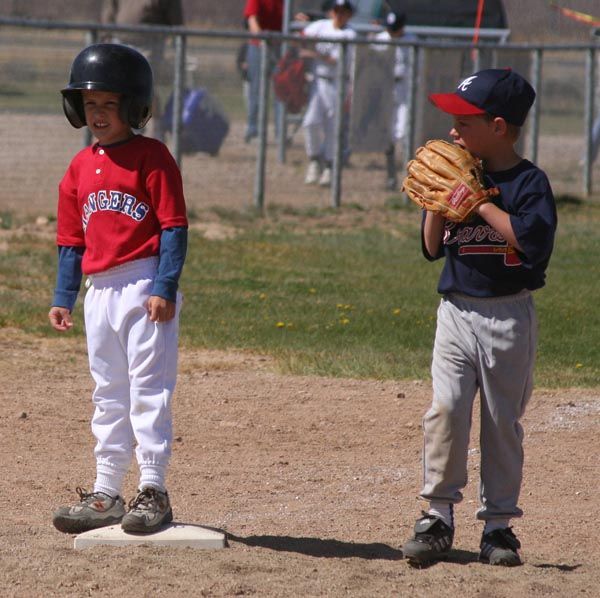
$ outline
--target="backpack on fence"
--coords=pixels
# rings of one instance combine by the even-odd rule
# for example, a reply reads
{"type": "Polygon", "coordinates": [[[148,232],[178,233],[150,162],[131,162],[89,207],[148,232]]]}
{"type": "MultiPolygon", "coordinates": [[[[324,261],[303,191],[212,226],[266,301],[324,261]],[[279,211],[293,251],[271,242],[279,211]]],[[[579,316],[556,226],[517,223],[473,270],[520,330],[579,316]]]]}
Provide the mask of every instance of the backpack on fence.
{"type": "MultiPolygon", "coordinates": [[[[204,88],[196,88],[194,89],[185,89],[183,95],[181,123],[180,146],[183,153],[205,152],[212,156],[217,156],[223,142],[229,131],[229,123],[227,117],[216,102],[204,88]]],[[[173,116],[173,95],[168,100],[162,118],[163,129],[168,131],[172,130],[173,116]]]]}
{"type": "Polygon", "coordinates": [[[306,69],[304,60],[298,57],[296,49],[289,49],[277,63],[273,77],[273,82],[274,92],[277,98],[285,105],[287,112],[294,114],[298,113],[304,108],[308,101],[308,83],[306,77],[306,69]]]}

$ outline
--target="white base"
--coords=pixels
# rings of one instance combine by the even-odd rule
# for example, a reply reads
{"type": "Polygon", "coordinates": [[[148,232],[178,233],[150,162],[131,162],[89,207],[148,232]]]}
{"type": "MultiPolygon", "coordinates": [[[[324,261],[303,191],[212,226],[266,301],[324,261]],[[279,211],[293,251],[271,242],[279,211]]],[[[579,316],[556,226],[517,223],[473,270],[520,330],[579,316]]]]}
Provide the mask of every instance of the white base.
{"type": "Polygon", "coordinates": [[[125,533],[119,525],[109,526],[85,532],[76,536],[74,542],[74,549],[81,549],[101,545],[123,546],[144,544],[158,546],[185,547],[208,549],[219,549],[227,546],[225,534],[196,525],[173,523],[166,526],[159,531],[151,534],[135,534],[125,533]]]}

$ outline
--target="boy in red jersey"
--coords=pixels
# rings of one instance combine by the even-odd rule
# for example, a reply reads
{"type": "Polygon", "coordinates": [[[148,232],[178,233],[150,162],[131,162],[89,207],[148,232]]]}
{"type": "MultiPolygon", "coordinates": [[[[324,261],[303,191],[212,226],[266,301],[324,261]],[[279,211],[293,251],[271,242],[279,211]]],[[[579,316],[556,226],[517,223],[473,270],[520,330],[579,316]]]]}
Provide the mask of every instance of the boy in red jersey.
{"type": "Polygon", "coordinates": [[[93,396],[95,411],[91,423],[96,442],[96,480],[91,493],[77,487],[80,500],[74,505],[60,508],[52,515],[56,529],[71,534],[119,523],[126,532],[151,533],[173,519],[165,481],[172,443],[171,400],[176,381],[179,310],[182,298],[177,290],[187,248],[187,219],[181,174],[167,148],[160,141],[134,134],[133,129],[141,129],[151,116],[153,78],[148,62],[137,50],[118,44],[95,44],[84,49],[73,61],[69,85],[62,90],[64,111],[71,124],[77,128],[87,125],[98,142],[76,154],[60,184],[57,221],[57,242],[59,253],[57,282],[49,318],[52,326],[63,333],[73,326],[71,315],[84,273],[88,277],[84,311],[90,369],[96,385],[93,396]],[[138,495],[129,502],[128,513],[120,492],[135,449],[140,472],[138,495]]]}

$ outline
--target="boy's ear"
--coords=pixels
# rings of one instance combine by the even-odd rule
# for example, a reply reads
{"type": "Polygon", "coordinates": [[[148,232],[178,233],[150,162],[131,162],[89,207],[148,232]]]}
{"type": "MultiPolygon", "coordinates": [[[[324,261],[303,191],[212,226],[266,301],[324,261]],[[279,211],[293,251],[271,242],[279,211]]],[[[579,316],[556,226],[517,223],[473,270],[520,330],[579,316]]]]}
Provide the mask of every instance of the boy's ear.
{"type": "Polygon", "coordinates": [[[494,117],[493,121],[493,129],[495,134],[501,135],[505,135],[508,129],[508,124],[504,118],[500,117],[494,117]]]}

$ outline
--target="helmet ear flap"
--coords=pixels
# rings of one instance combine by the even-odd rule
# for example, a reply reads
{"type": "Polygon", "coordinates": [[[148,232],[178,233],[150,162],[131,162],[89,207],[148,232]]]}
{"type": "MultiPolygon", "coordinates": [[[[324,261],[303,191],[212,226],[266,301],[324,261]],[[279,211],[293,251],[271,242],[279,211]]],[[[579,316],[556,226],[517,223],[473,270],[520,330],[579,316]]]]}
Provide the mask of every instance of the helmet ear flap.
{"type": "Polygon", "coordinates": [[[127,95],[123,95],[120,104],[120,115],[121,119],[135,129],[141,129],[145,126],[152,115],[151,107],[142,103],[131,96],[127,95]]]}
{"type": "Polygon", "coordinates": [[[138,104],[136,107],[137,108],[136,113],[137,126],[136,128],[140,129],[144,127],[150,119],[152,115],[152,111],[151,106],[138,104]]]}
{"type": "Polygon", "coordinates": [[[82,97],[81,92],[77,92],[73,93],[63,93],[62,103],[64,112],[71,125],[75,128],[82,128],[86,123],[82,97]]]}

